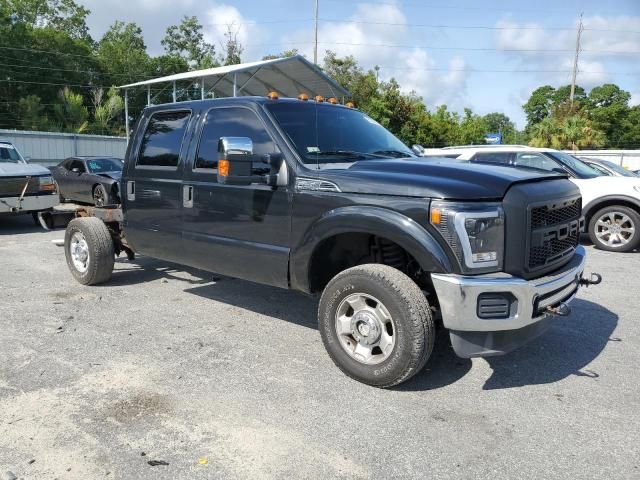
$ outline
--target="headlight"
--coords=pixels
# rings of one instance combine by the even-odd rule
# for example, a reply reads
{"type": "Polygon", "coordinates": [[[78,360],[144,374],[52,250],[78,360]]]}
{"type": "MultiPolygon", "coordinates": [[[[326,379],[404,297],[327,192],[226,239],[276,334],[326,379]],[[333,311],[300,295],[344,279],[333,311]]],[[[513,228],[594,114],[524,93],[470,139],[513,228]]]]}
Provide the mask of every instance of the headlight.
{"type": "Polygon", "coordinates": [[[479,271],[500,271],[503,265],[504,249],[504,211],[499,203],[459,203],[443,202],[433,202],[431,206],[430,219],[431,223],[441,234],[454,251],[464,272],[475,273],[479,271]]]}
{"type": "Polygon", "coordinates": [[[39,187],[40,191],[54,191],[56,190],[56,186],[54,178],[51,176],[42,176],[40,177],[39,178],[39,187]]]}

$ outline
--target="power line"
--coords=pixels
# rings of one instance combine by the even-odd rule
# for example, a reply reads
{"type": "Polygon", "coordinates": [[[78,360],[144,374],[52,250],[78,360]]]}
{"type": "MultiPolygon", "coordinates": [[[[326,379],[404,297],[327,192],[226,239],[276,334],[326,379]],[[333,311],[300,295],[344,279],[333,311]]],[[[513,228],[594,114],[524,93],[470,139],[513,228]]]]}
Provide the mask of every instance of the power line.
{"type": "MultiPolygon", "coordinates": [[[[391,26],[414,27],[448,29],[467,29],[490,30],[546,30],[573,31],[573,28],[565,27],[520,26],[495,26],[473,25],[456,25],[434,24],[422,24],[383,22],[364,21],[354,20],[328,19],[322,18],[319,21],[330,23],[351,23],[369,25],[380,25],[391,26]]],[[[601,32],[630,33],[636,33],[640,34],[640,31],[628,31],[612,29],[584,28],[584,30],[601,32]]]]}

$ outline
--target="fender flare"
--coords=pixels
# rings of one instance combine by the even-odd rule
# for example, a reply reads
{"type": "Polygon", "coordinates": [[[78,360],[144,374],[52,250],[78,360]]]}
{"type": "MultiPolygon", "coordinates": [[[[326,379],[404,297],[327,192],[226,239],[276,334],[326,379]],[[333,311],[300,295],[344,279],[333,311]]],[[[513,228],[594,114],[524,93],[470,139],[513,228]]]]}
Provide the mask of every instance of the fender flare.
{"type": "Polygon", "coordinates": [[[291,254],[290,275],[292,287],[310,293],[310,266],[315,249],[325,240],[336,235],[346,233],[364,233],[379,236],[394,242],[406,250],[419,264],[425,271],[435,273],[452,273],[453,269],[450,258],[432,234],[414,220],[398,212],[380,207],[366,206],[348,206],[338,208],[327,212],[311,225],[291,254]]]}
{"type": "Polygon", "coordinates": [[[598,211],[600,204],[618,201],[635,205],[640,214],[640,199],[625,195],[607,195],[605,196],[596,198],[583,207],[583,214],[588,223],[588,219],[597,209],[598,211]]]}

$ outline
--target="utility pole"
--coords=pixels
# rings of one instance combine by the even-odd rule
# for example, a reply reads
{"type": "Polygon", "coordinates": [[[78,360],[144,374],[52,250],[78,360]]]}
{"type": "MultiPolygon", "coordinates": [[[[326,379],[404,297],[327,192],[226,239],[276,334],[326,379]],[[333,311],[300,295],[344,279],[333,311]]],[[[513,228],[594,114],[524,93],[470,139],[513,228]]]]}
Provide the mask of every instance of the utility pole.
{"type": "Polygon", "coordinates": [[[582,19],[583,15],[581,12],[579,19],[578,28],[577,32],[576,45],[573,69],[572,80],[570,95],[570,102],[571,110],[573,110],[574,98],[577,72],[578,68],[578,62],[580,50],[580,44],[581,36],[583,29],[583,24],[582,19]]]}
{"type": "Polygon", "coordinates": [[[314,64],[316,64],[317,66],[318,60],[318,24],[319,2],[319,0],[315,0],[315,31],[314,52],[314,64]]]}
{"type": "Polygon", "coordinates": [[[379,71],[381,67],[379,65],[375,65],[374,69],[376,73],[376,82],[379,82],[379,71]]]}

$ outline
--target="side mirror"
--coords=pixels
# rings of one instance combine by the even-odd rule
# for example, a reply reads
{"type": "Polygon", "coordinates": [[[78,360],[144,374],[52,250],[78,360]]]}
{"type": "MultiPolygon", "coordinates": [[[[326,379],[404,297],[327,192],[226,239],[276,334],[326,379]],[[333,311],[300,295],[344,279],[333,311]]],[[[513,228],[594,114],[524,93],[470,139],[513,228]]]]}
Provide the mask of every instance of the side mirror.
{"type": "Polygon", "coordinates": [[[81,173],[79,168],[77,167],[75,167],[71,169],[71,172],[76,173],[81,173]]]}
{"type": "Polygon", "coordinates": [[[253,144],[251,139],[246,137],[221,137],[218,144],[218,183],[236,185],[265,184],[274,187],[287,185],[288,179],[286,164],[281,154],[267,155],[261,157],[260,161],[269,165],[269,174],[254,174],[254,163],[253,144]]]}
{"type": "Polygon", "coordinates": [[[411,149],[415,155],[421,156],[424,152],[424,147],[418,144],[414,144],[411,148],[411,149]]]}
{"type": "Polygon", "coordinates": [[[252,176],[253,152],[253,144],[251,139],[246,137],[223,137],[219,139],[218,148],[218,182],[222,184],[248,185],[254,182],[252,176]]]}

